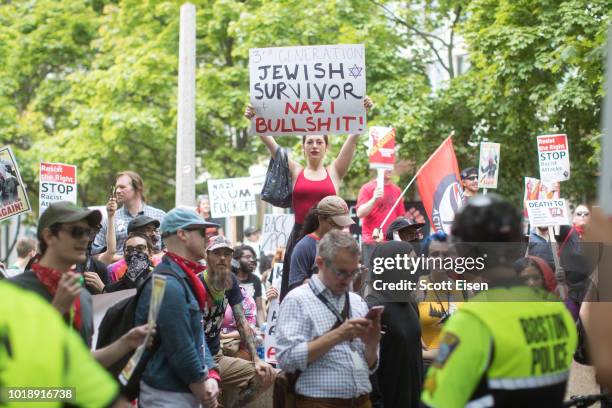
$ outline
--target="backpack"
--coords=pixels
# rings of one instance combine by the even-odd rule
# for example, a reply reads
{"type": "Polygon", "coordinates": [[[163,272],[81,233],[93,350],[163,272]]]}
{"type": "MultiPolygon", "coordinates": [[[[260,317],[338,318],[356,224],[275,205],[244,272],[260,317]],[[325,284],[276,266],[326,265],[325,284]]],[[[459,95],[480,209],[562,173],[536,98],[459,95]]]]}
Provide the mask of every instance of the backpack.
{"type": "MultiPolygon", "coordinates": [[[[149,274],[145,281],[138,287],[135,295],[120,301],[107,310],[99,326],[96,349],[100,349],[109,345],[120,338],[135,326],[135,316],[138,303],[143,290],[148,281],[152,278],[153,274],[149,274]]],[[[152,347],[144,353],[137,367],[134,371],[128,383],[124,387],[122,384],[122,394],[131,400],[138,397],[140,390],[140,380],[148,362],[159,346],[159,337],[156,336],[152,347]]],[[[132,350],[121,358],[116,363],[106,368],[116,379],[136,350],[132,350]]],[[[162,275],[169,275],[175,277],[181,284],[185,292],[186,302],[189,302],[189,293],[190,289],[186,287],[185,281],[172,270],[159,273],[162,275]]]]}

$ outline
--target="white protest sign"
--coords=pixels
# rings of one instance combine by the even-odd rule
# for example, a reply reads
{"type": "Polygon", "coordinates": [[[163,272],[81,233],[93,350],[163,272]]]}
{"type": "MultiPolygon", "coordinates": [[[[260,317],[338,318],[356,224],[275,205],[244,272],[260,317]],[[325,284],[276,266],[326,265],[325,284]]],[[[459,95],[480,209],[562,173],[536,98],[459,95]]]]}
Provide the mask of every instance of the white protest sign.
{"type": "Polygon", "coordinates": [[[252,215],[257,213],[257,209],[253,181],[248,177],[243,178],[221,179],[208,181],[208,191],[210,200],[211,214],[212,218],[219,218],[233,216],[252,215]]]}
{"type": "Polygon", "coordinates": [[[50,204],[59,201],[67,201],[77,204],[77,168],[73,165],[58,163],[52,163],[40,162],[39,185],[39,217],[50,204]]]}
{"type": "Polygon", "coordinates": [[[601,146],[601,158],[599,184],[599,203],[604,213],[612,217],[612,28],[610,28],[608,39],[608,46],[606,76],[606,92],[603,109],[603,132],[601,146]]]}
{"type": "Polygon", "coordinates": [[[349,134],[362,134],[366,128],[366,114],[363,102],[366,91],[365,47],[361,45],[329,45],[249,49],[250,93],[250,101],[255,109],[255,116],[251,121],[250,134],[268,135],[349,134]]]}
{"type": "Polygon", "coordinates": [[[489,188],[493,189],[497,188],[497,184],[499,171],[500,147],[500,143],[485,142],[481,142],[480,147],[480,155],[478,171],[478,188],[489,188]]]}
{"type": "Polygon", "coordinates": [[[556,135],[543,135],[537,137],[539,165],[540,169],[540,179],[545,182],[562,181],[569,180],[570,176],[570,169],[569,150],[568,146],[567,135],[562,134],[556,135]]]}
{"type": "Polygon", "coordinates": [[[10,147],[7,146],[0,148],[0,221],[23,213],[31,211],[31,208],[24,184],[20,175],[16,160],[10,147]]]}
{"type": "MultiPolygon", "coordinates": [[[[269,363],[276,363],[276,345],[275,332],[279,311],[279,299],[275,298],[271,302],[269,307],[266,325],[266,330],[264,340],[264,351],[265,361],[269,363]]],[[[276,266],[280,265],[280,274],[274,275],[273,286],[280,292],[282,276],[282,264],[278,263],[275,266],[275,270],[278,270],[276,266]]]]}
{"type": "Polygon", "coordinates": [[[274,253],[279,246],[285,246],[288,238],[294,226],[294,214],[265,214],[264,216],[262,232],[262,239],[260,249],[263,253],[274,253]]]}
{"type": "Polygon", "coordinates": [[[569,215],[565,199],[556,199],[552,200],[531,200],[527,201],[527,210],[530,224],[534,227],[554,226],[569,225],[569,215]]]}

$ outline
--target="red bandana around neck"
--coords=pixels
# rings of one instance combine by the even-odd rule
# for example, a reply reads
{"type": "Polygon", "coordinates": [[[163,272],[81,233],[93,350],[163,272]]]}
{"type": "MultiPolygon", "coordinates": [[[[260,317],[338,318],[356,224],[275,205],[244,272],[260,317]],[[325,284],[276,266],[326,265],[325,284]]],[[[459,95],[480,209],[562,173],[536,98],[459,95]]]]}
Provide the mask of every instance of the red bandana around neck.
{"type": "Polygon", "coordinates": [[[174,262],[185,272],[189,279],[192,289],[200,307],[203,310],[205,306],[205,290],[202,282],[195,276],[206,268],[199,263],[188,260],[178,255],[168,251],[166,255],[174,262]]]}
{"type": "MultiPolygon", "coordinates": [[[[34,272],[37,278],[50,294],[53,298],[56,293],[58,285],[62,275],[61,273],[53,269],[42,266],[36,261],[31,266],[32,271],[34,272]]],[[[71,321],[73,316],[74,316],[72,324],[77,330],[81,330],[81,320],[80,295],[75,298],[71,312],[75,313],[71,315],[71,321]]]]}

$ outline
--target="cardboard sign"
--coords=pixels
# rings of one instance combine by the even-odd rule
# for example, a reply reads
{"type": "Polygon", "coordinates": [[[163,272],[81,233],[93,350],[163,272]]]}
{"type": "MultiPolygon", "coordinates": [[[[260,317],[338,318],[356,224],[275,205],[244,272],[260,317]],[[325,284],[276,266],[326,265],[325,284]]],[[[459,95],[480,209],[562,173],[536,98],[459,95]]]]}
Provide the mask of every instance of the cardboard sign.
{"type": "Polygon", "coordinates": [[[76,166],[59,163],[50,163],[40,162],[39,185],[39,217],[51,203],[61,201],[68,201],[77,204],[77,180],[76,175],[77,171],[76,166]]]}
{"type": "Polygon", "coordinates": [[[119,376],[119,380],[122,385],[126,386],[134,372],[140,361],[150,340],[155,323],[157,319],[165,291],[166,281],[166,277],[160,274],[153,274],[152,279],[153,278],[151,300],[149,305],[148,318],[147,323],[149,330],[142,343],[137,348],[122,370],[119,376]]]}
{"type": "Polygon", "coordinates": [[[212,218],[221,218],[231,216],[252,215],[257,213],[255,194],[252,180],[247,177],[243,178],[239,178],[212,180],[208,180],[208,191],[210,200],[211,214],[212,218]]]}
{"type": "Polygon", "coordinates": [[[497,188],[498,175],[499,171],[500,147],[500,143],[481,142],[480,147],[480,156],[478,172],[478,188],[489,188],[493,189],[497,188]]]}
{"type": "Polygon", "coordinates": [[[544,182],[536,178],[526,177],[524,179],[524,216],[527,217],[527,201],[532,200],[543,200],[560,199],[560,187],[559,182],[552,182],[550,183],[544,182]]]}
{"type": "Polygon", "coordinates": [[[599,185],[599,203],[604,213],[612,217],[612,96],[610,91],[612,88],[612,28],[610,28],[608,38],[608,46],[606,74],[606,88],[608,91],[605,96],[603,106],[603,123],[601,147],[601,156],[599,185]]]}
{"type": "Polygon", "coordinates": [[[539,165],[540,169],[540,179],[545,182],[564,181],[570,179],[570,171],[569,150],[568,146],[567,135],[563,134],[557,135],[543,135],[537,137],[539,165]]]}
{"type": "Polygon", "coordinates": [[[256,115],[251,121],[250,134],[268,135],[351,134],[361,134],[366,128],[366,114],[363,102],[366,91],[366,83],[365,50],[363,45],[324,45],[249,49],[250,88],[250,101],[255,109],[256,115]]]}
{"type": "MultiPolygon", "coordinates": [[[[265,361],[269,363],[277,363],[276,354],[276,346],[275,333],[279,312],[279,299],[276,298],[271,301],[268,312],[266,326],[266,330],[264,338],[264,353],[265,361]]],[[[274,278],[272,286],[276,288],[280,292],[282,276],[282,264],[278,262],[275,266],[275,272],[280,270],[280,274],[274,274],[274,278]],[[279,265],[281,269],[277,269],[279,265]]]]}
{"type": "Polygon", "coordinates": [[[392,170],[395,162],[395,129],[390,127],[380,127],[376,126],[369,129],[369,145],[368,155],[370,168],[383,169],[387,169],[392,170]]]}
{"type": "Polygon", "coordinates": [[[31,211],[31,208],[24,184],[20,175],[16,160],[10,147],[6,146],[0,149],[0,221],[24,213],[31,211]]]}
{"type": "Polygon", "coordinates": [[[557,199],[553,200],[531,200],[527,201],[527,208],[529,220],[532,227],[554,226],[569,225],[569,214],[565,199],[557,199]]]}
{"type": "Polygon", "coordinates": [[[264,216],[262,232],[262,238],[260,250],[265,253],[274,253],[279,246],[286,246],[286,243],[294,225],[294,214],[265,214],[264,216]]]}

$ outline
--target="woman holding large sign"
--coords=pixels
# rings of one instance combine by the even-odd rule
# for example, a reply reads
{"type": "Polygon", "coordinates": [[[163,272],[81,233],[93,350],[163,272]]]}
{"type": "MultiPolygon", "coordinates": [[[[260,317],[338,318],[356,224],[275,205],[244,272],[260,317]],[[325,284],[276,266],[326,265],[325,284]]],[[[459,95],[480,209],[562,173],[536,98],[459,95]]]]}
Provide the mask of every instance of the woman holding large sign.
{"type": "MultiPolygon", "coordinates": [[[[354,155],[359,135],[353,134],[348,136],[337,156],[329,166],[324,167],[324,160],[329,147],[328,135],[307,135],[302,137],[302,147],[306,160],[305,167],[293,159],[289,159],[289,168],[291,175],[293,191],[292,196],[292,206],[295,216],[295,224],[287,242],[285,255],[280,299],[282,300],[287,293],[290,261],[294,246],[300,238],[302,226],[307,213],[313,206],[323,198],[330,195],[336,195],[342,181],[348,170],[354,155]]],[[[261,139],[268,149],[273,158],[278,146],[273,137],[260,135],[261,139]]],[[[250,104],[245,110],[245,117],[250,120],[255,116],[255,110],[250,104]]],[[[374,105],[368,97],[364,97],[364,108],[368,110],[374,105]]]]}

